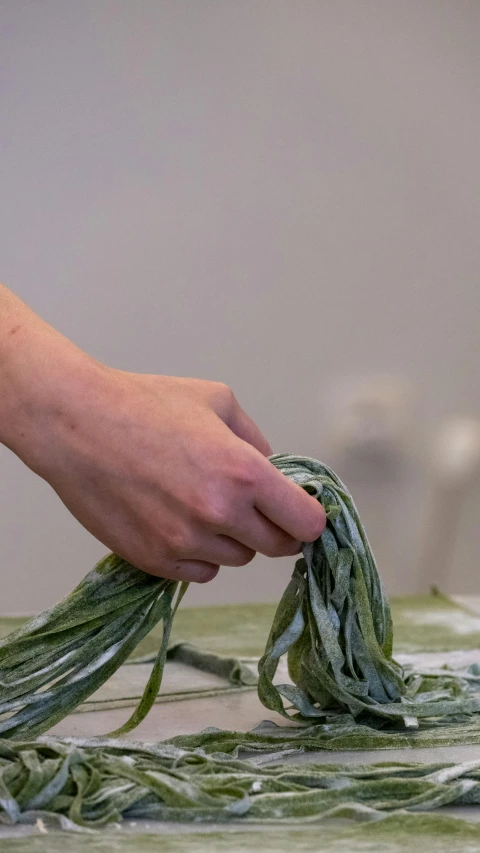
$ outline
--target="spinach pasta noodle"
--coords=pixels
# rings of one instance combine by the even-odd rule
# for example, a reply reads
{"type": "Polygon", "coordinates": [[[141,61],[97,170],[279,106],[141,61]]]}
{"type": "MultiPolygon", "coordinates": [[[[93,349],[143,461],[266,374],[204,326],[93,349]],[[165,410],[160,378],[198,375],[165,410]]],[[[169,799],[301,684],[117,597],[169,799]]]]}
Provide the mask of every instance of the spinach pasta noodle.
{"type": "MultiPolygon", "coordinates": [[[[333,472],[315,459],[280,454],[270,457],[276,467],[323,503],[327,516],[327,528],[315,543],[305,545],[275,616],[264,656],[260,660],[258,690],[261,701],[269,708],[289,717],[284,699],[303,721],[318,722],[321,717],[348,713],[363,723],[382,719],[415,728],[419,719],[473,713],[480,709],[478,694],[468,683],[452,676],[450,689],[428,693],[421,678],[405,674],[392,657],[392,623],[390,610],[363,527],[349,492],[333,472]],[[287,653],[292,684],[273,685],[279,659],[287,653]]],[[[0,739],[16,740],[35,737],[69,714],[111,676],[157,623],[163,621],[163,638],[143,695],[132,715],[115,734],[133,729],[147,714],[159,692],[174,614],[188,585],[147,575],[112,553],[102,560],[63,601],[35,617],[0,641],[0,739]]]]}
{"type": "MultiPolygon", "coordinates": [[[[354,716],[366,710],[383,714],[382,705],[397,704],[406,691],[401,668],[392,658],[393,633],[390,609],[377,570],[374,558],[351,495],[333,471],[314,459],[280,454],[271,459],[279,470],[320,500],[326,512],[327,524],[325,531],[314,543],[304,545],[302,558],[297,561],[292,578],[279,604],[264,654],[260,662],[259,697],[267,707],[285,715],[282,698],[286,698],[305,718],[323,716],[326,708],[348,709],[354,716]],[[272,682],[279,660],[287,652],[289,672],[294,684],[275,687],[272,682]]],[[[405,716],[405,707],[401,705],[401,715],[405,716]]]]}

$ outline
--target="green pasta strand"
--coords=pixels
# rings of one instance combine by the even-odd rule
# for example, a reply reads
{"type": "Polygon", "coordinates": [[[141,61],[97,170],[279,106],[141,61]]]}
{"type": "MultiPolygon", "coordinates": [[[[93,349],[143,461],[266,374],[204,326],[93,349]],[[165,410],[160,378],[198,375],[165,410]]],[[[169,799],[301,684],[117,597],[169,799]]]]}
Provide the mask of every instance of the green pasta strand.
{"type": "Polygon", "coordinates": [[[81,828],[94,829],[123,819],[205,823],[249,822],[273,824],[344,818],[355,821],[377,821],[396,814],[402,816],[408,812],[429,811],[445,806],[480,804],[480,760],[458,764],[436,763],[424,764],[386,762],[374,765],[316,764],[268,764],[237,759],[221,754],[209,755],[199,750],[193,751],[166,744],[142,744],[119,739],[65,739],[61,741],[45,737],[35,742],[0,743],[0,824],[34,823],[40,818],[63,829],[81,828]]]}
{"type": "Polygon", "coordinates": [[[317,498],[326,509],[327,528],[315,543],[303,545],[303,558],[297,561],[292,578],[278,606],[264,655],[260,661],[258,692],[261,700],[266,707],[288,717],[283,700],[287,699],[297,718],[312,721],[325,718],[326,714],[350,712],[357,719],[378,726],[376,719],[397,720],[403,727],[419,727],[418,719],[476,713],[480,710],[477,676],[470,672],[470,679],[452,677],[441,682],[405,673],[392,657],[393,631],[390,609],[367,537],[351,495],[332,469],[311,458],[279,454],[270,458],[278,469],[317,498]],[[286,654],[292,684],[274,685],[273,681],[281,657],[286,654]]]}
{"type": "MultiPolygon", "coordinates": [[[[113,554],[103,559],[65,600],[31,620],[0,641],[0,824],[34,823],[39,818],[62,829],[91,830],[123,819],[198,822],[293,823],[341,818],[365,823],[399,819],[399,826],[413,826],[414,813],[455,805],[480,805],[480,761],[451,764],[384,763],[363,765],[281,763],[280,759],[319,749],[364,749],[480,742],[480,667],[474,665],[463,671],[422,672],[400,667],[392,657],[393,633],[390,610],[364,529],[348,490],[330,469],[313,459],[282,454],[271,457],[272,464],[324,504],[328,527],[314,544],[306,544],[276,613],[259,670],[258,693],[265,706],[289,718],[293,715],[301,725],[280,727],[267,721],[249,733],[213,729],[155,744],[134,743],[115,736],[133,729],[148,713],[160,689],[174,615],[188,585],[148,576],[113,554]],[[163,636],[142,698],[127,722],[110,736],[88,739],[37,737],[80,705],[110,677],[158,622],[163,622],[163,636]],[[274,684],[279,661],[286,654],[292,684],[274,684]]],[[[179,660],[210,671],[224,671],[236,684],[252,683],[252,673],[240,663],[182,644],[174,650],[179,660]]]]}
{"type": "Polygon", "coordinates": [[[35,736],[49,729],[87,698],[111,676],[159,621],[163,619],[163,640],[142,698],[132,717],[122,729],[128,731],[140,722],[151,708],[159,689],[175,610],[186,588],[175,582],[148,576],[113,554],[103,559],[63,601],[32,619],[0,641],[0,737],[16,739],[27,736],[35,736]]]}
{"type": "MultiPolygon", "coordinates": [[[[471,671],[461,676],[439,673],[437,678],[406,672],[392,659],[393,632],[390,610],[364,529],[349,492],[333,471],[312,458],[280,454],[270,457],[273,465],[323,503],[327,516],[327,528],[316,542],[304,545],[302,558],[297,561],[291,581],[278,607],[259,670],[258,693],[265,706],[288,717],[292,710],[297,718],[314,724],[348,712],[360,724],[376,728],[389,722],[412,730],[423,719],[445,719],[472,714],[480,710],[479,675],[471,671]],[[280,658],[287,653],[292,684],[273,684],[280,658]]],[[[188,585],[146,575],[114,554],[105,557],[62,602],[32,619],[0,641],[0,739],[16,739],[41,735],[77,707],[110,677],[158,622],[163,621],[163,639],[142,697],[131,717],[115,734],[129,732],[147,715],[160,689],[174,613],[188,585]]]]}

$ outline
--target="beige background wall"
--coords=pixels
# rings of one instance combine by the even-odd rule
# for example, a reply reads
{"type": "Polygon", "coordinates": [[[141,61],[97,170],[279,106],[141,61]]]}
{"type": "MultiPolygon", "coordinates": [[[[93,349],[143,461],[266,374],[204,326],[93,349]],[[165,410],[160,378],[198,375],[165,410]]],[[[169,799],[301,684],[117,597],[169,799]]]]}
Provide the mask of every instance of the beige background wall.
{"type": "MultiPolygon", "coordinates": [[[[380,372],[406,378],[413,386],[412,450],[396,482],[357,488],[390,591],[411,591],[425,584],[414,558],[419,532],[418,510],[426,488],[422,460],[430,432],[442,418],[455,412],[479,414],[480,6],[476,0],[240,0],[3,0],[0,8],[1,114],[0,208],[1,278],[49,321],[98,358],[121,368],[219,379],[228,382],[277,449],[328,458],[329,402],[343,379],[380,372]]],[[[35,610],[66,592],[105,550],[70,517],[53,492],[4,449],[0,449],[0,546],[3,610],[35,610]]],[[[248,569],[225,569],[215,583],[191,591],[189,602],[277,599],[288,575],[288,562],[258,558],[248,569]]],[[[478,591],[480,544],[477,504],[471,500],[452,570],[452,588],[478,591]]]]}

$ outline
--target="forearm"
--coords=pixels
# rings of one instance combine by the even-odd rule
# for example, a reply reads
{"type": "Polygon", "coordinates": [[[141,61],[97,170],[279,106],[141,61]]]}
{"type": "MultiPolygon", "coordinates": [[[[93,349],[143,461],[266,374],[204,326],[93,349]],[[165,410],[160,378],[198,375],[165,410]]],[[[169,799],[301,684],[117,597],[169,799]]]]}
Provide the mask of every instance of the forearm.
{"type": "Polygon", "coordinates": [[[37,315],[24,303],[4,286],[0,284],[0,441],[14,451],[31,467],[36,468],[36,458],[44,453],[42,445],[52,431],[52,424],[74,393],[73,385],[89,367],[96,363],[37,315]]]}

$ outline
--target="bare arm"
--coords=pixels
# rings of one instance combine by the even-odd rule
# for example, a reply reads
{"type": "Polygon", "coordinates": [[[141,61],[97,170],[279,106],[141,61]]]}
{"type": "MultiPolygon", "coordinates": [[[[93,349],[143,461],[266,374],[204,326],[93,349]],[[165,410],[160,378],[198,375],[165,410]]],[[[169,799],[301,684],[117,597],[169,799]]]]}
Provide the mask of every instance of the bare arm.
{"type": "Polygon", "coordinates": [[[42,320],[4,286],[0,285],[0,441],[18,455],[33,471],[48,481],[80,523],[106,546],[145,571],[164,577],[201,582],[213,579],[220,565],[240,566],[249,562],[257,551],[272,557],[298,552],[300,541],[313,541],[322,531],[326,522],[321,505],[278,471],[265,457],[271,453],[270,446],[251,419],[243,412],[229,388],[220,383],[194,379],[128,373],[109,368],[91,358],[42,320]]]}

